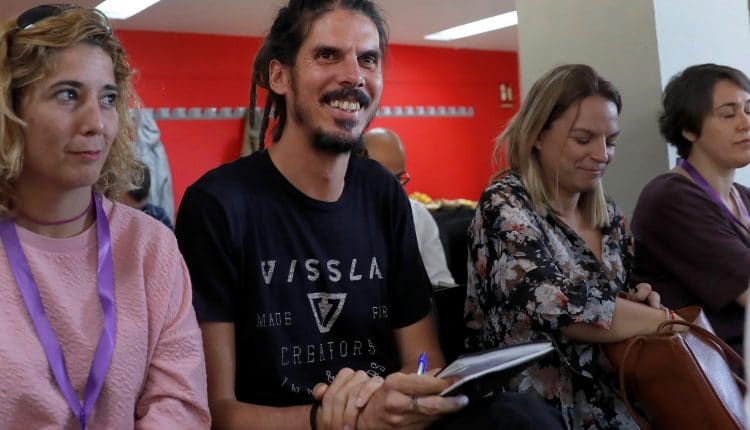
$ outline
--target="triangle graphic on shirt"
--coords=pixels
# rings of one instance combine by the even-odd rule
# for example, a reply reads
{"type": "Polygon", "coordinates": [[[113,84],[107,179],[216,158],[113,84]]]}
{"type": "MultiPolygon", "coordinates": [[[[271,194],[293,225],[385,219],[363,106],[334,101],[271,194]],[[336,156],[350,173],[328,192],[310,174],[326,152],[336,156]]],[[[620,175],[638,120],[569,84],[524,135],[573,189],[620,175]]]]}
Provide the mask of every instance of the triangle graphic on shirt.
{"type": "Polygon", "coordinates": [[[307,295],[314,316],[320,332],[325,333],[329,332],[335,322],[343,309],[347,294],[345,293],[309,293],[307,295]]]}

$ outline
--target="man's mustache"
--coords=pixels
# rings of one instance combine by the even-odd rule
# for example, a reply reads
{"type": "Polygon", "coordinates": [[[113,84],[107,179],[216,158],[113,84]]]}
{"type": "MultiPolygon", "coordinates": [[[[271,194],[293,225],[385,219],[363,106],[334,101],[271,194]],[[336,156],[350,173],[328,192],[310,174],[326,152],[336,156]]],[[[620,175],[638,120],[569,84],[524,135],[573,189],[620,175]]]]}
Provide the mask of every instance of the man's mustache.
{"type": "Polygon", "coordinates": [[[362,108],[368,107],[371,103],[371,98],[361,90],[356,88],[339,88],[341,89],[334,90],[324,94],[321,98],[321,102],[327,104],[334,100],[353,99],[360,104],[362,108]]]}

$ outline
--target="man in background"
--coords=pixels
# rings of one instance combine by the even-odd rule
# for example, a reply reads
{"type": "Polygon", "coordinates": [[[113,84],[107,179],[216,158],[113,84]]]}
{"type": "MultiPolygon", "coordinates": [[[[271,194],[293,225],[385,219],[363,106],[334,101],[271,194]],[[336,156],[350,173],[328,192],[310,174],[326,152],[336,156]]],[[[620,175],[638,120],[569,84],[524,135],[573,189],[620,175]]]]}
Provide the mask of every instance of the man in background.
{"type": "MultiPolygon", "coordinates": [[[[416,232],[418,247],[426,270],[431,282],[434,286],[442,284],[454,285],[455,281],[448,269],[444,249],[440,239],[439,230],[435,220],[428,210],[422,203],[410,198],[410,204],[416,232]]],[[[400,137],[394,131],[384,128],[375,128],[368,131],[365,135],[365,144],[369,158],[378,161],[398,179],[402,186],[406,185],[410,178],[407,172],[405,153],[400,137]]]]}
{"type": "Polygon", "coordinates": [[[173,230],[174,228],[170,218],[166,211],[161,207],[148,202],[148,197],[150,192],[151,182],[150,169],[144,164],[142,164],[142,179],[138,185],[138,188],[129,191],[121,195],[119,199],[120,202],[137,209],[147,214],[160,221],[168,227],[173,230]]]}

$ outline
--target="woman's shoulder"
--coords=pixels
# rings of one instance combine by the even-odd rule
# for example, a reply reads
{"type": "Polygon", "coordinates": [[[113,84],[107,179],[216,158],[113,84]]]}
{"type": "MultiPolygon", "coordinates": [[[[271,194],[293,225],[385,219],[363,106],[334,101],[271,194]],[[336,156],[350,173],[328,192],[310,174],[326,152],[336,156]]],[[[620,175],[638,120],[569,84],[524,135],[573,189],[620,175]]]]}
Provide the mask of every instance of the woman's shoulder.
{"type": "Polygon", "coordinates": [[[109,205],[109,216],[110,228],[114,246],[131,257],[140,256],[144,258],[158,258],[162,256],[169,260],[180,256],[174,232],[167,227],[163,223],[149,215],[139,210],[115,201],[109,201],[105,206],[105,211],[109,205]]]}
{"type": "Polygon", "coordinates": [[[664,209],[669,207],[702,206],[711,201],[705,192],[689,178],[679,173],[673,172],[669,172],[660,175],[654,178],[646,184],[640,193],[636,207],[636,211],[654,207],[664,209]]]}
{"type": "Polygon", "coordinates": [[[479,204],[484,208],[486,206],[497,206],[503,204],[507,204],[513,206],[525,206],[525,202],[530,202],[529,194],[517,172],[509,171],[496,179],[484,190],[479,200],[479,204]]]}
{"type": "Polygon", "coordinates": [[[630,225],[632,230],[637,237],[645,237],[646,232],[653,235],[657,231],[663,233],[664,225],[673,224],[677,218],[683,222],[698,222],[708,216],[714,217],[719,211],[717,206],[703,190],[689,178],[679,173],[671,172],[654,177],[643,189],[634,208],[630,225]]]}
{"type": "Polygon", "coordinates": [[[650,180],[644,187],[641,192],[641,197],[657,197],[659,198],[665,195],[673,195],[677,192],[686,192],[691,193],[699,190],[699,188],[687,177],[679,173],[673,172],[668,172],[659,175],[650,180]]]}

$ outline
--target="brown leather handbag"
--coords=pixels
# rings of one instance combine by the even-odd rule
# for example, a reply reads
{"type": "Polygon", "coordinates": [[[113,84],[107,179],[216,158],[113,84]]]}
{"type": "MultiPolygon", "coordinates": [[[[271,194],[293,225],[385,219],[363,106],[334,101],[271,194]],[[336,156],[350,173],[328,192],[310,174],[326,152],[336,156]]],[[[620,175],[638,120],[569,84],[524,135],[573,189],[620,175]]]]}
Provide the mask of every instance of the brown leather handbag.
{"type": "Polygon", "coordinates": [[[643,430],[658,429],[704,430],[708,429],[745,430],[745,418],[743,403],[744,382],[732,368],[743,374],[743,360],[736,352],[715,335],[700,306],[693,306],[674,311],[686,321],[673,320],[662,322],[655,334],[635,337],[613,344],[605,345],[604,349],[610,361],[619,373],[620,393],[629,411],[643,430]],[[646,416],[641,416],[631,404],[631,399],[646,416]],[[673,331],[674,326],[686,326],[686,331],[673,331]]]}

